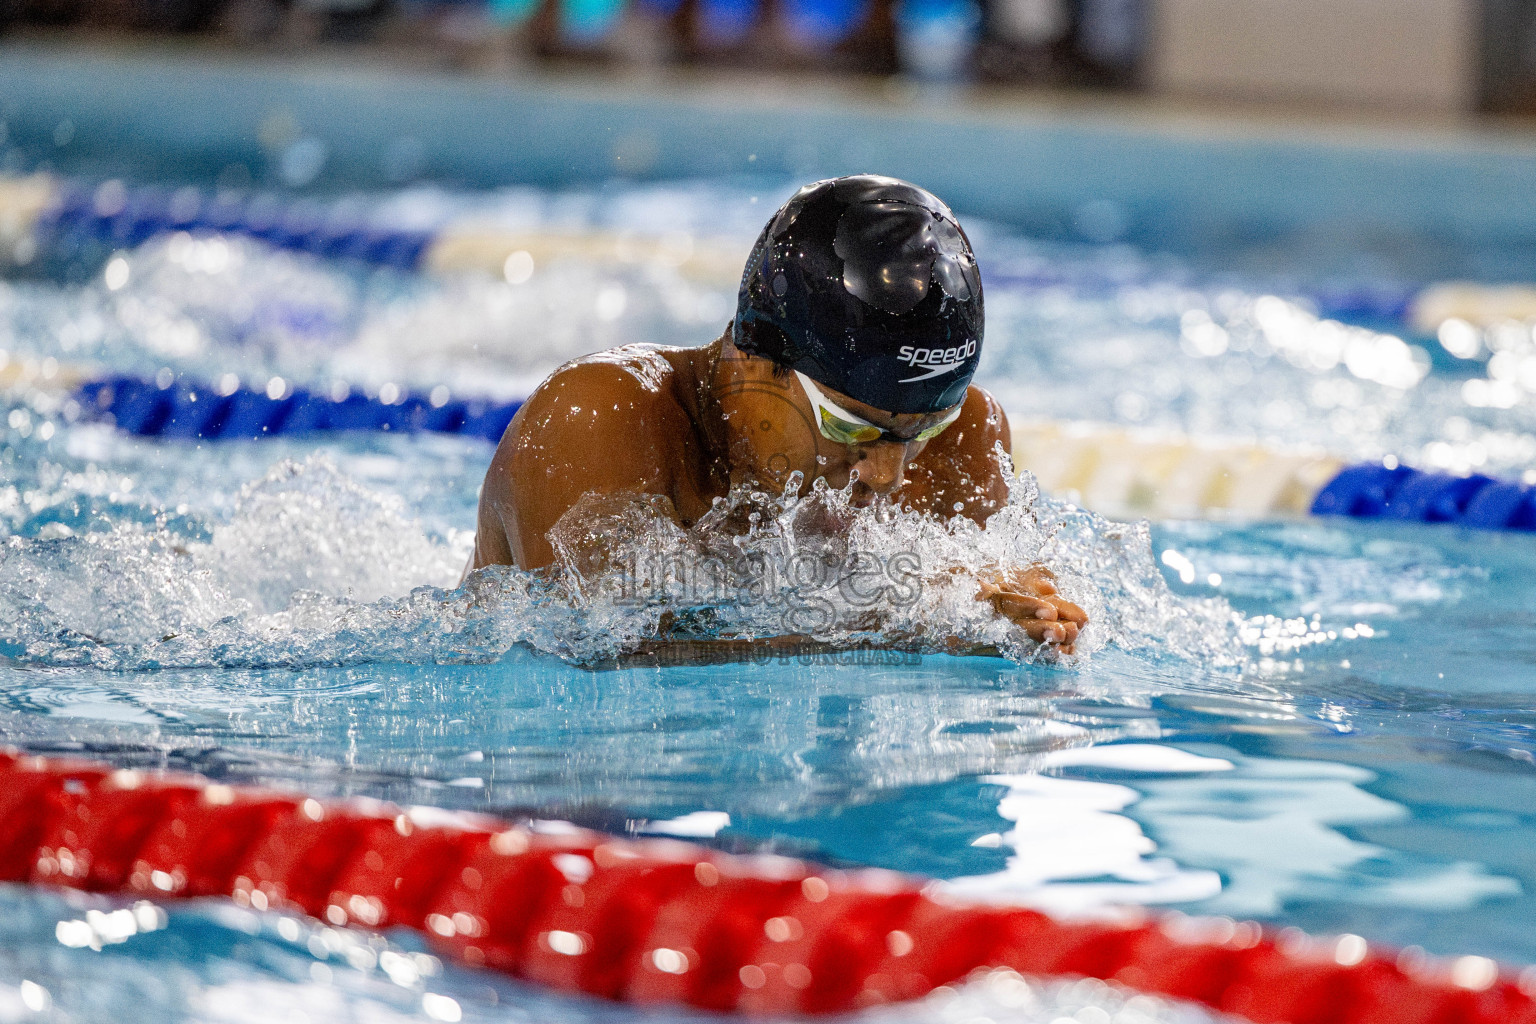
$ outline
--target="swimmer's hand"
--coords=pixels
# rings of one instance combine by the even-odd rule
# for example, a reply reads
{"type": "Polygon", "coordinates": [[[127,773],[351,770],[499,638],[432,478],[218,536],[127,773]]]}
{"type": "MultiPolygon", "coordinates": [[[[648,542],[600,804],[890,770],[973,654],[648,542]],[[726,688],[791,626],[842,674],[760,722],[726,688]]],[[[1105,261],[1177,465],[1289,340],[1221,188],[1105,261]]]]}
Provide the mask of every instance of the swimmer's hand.
{"type": "Polygon", "coordinates": [[[1053,572],[1039,564],[1023,569],[998,570],[991,578],[984,578],[976,599],[990,603],[998,613],[1022,628],[1037,643],[1051,646],[1063,654],[1073,654],[1076,639],[1087,625],[1088,617],[1082,608],[1058,595],[1053,572]]]}

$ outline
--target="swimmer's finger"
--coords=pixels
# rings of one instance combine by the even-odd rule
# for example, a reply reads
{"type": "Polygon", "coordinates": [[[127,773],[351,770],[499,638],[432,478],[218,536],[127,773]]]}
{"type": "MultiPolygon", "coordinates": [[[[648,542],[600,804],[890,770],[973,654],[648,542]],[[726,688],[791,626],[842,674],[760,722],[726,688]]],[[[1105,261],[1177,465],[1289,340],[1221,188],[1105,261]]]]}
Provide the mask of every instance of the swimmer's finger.
{"type": "Polygon", "coordinates": [[[1044,659],[1053,663],[1059,661],[1063,656],[1075,654],[1075,645],[1070,642],[1057,643],[1047,642],[1040,645],[1039,650],[1044,659]]]}
{"type": "Polygon", "coordinates": [[[1026,619],[1017,623],[1029,637],[1038,643],[1047,644],[1061,644],[1069,641],[1066,624],[1038,619],[1026,619]]]}
{"type": "Polygon", "coordinates": [[[1037,563],[1027,568],[1024,572],[1026,578],[1036,581],[1053,582],[1056,578],[1054,572],[1049,568],[1042,564],[1037,563]]]}
{"type": "Polygon", "coordinates": [[[1059,619],[1071,621],[1081,625],[1087,624],[1088,619],[1086,611],[1074,603],[1064,599],[1057,598],[1052,601],[1059,619]]]}
{"type": "Polygon", "coordinates": [[[1026,619],[1037,619],[1051,621],[1058,619],[1058,611],[1051,603],[1037,598],[1005,591],[1000,591],[990,596],[991,602],[1000,613],[1013,620],[1026,619]]]}
{"type": "Polygon", "coordinates": [[[1016,589],[1026,589],[1033,593],[1048,596],[1056,593],[1056,588],[1054,584],[1055,575],[1043,566],[1034,566],[1015,574],[1014,580],[1017,584],[1016,589]]]}

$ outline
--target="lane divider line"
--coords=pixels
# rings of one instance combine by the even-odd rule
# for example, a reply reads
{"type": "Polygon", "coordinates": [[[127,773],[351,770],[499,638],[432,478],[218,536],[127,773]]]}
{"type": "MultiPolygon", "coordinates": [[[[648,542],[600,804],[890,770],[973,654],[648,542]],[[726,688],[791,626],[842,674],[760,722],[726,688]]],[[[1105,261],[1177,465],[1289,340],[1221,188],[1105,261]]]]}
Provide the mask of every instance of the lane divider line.
{"type": "Polygon", "coordinates": [[[162,387],[158,382],[129,375],[96,379],[79,387],[75,396],[84,416],[106,420],[128,433],[154,438],[215,440],[250,439],[328,431],[361,431],[402,433],[437,432],[499,440],[522,403],[451,398],[445,387],[425,393],[396,390],[391,401],[357,392],[331,396],[280,383],[264,391],[238,386],[229,391],[176,380],[162,387]]]}
{"type": "Polygon", "coordinates": [[[687,235],[647,237],[618,232],[506,228],[489,212],[434,210],[396,211],[386,202],[335,201],[327,204],[266,194],[209,194],[191,187],[174,190],[144,186],[128,187],[115,180],[92,186],[41,175],[0,180],[0,247],[28,260],[51,249],[68,250],[89,242],[130,249],[156,236],[177,231],[227,233],[257,239],[278,248],[402,270],[444,273],[478,270],[514,279],[531,273],[533,267],[571,258],[603,265],[660,265],[675,268],[686,277],[721,288],[737,285],[747,248],[687,235]]]}
{"type": "Polygon", "coordinates": [[[920,997],[984,968],[1008,968],[1028,976],[1090,976],[1271,1024],[1536,1024],[1536,970],[1518,973],[1479,956],[1440,960],[1373,947],[1357,936],[1315,939],[1290,928],[1272,934],[1254,923],[1171,915],[1112,922],[1062,922],[1032,910],[955,903],[915,878],[879,870],[834,871],[785,857],[728,855],[681,841],[620,839],[568,826],[515,827],[486,816],[368,802],[334,803],[181,775],[119,770],[97,763],[29,756],[0,751],[0,880],[164,899],[223,896],[254,909],[303,913],[338,927],[407,927],[422,932],[438,952],[559,990],[640,1004],[674,1004],[757,1016],[836,1013],[920,997]]]}
{"type": "MultiPolygon", "coordinates": [[[[327,204],[266,194],[210,194],[189,186],[175,190],[110,181],[92,184],[39,173],[26,177],[0,177],[0,248],[18,254],[89,240],[128,248],[171,231],[209,231],[245,235],[281,248],[407,270],[442,272],[477,270],[515,275],[514,256],[521,254],[539,264],[569,257],[602,264],[665,264],[702,283],[735,288],[747,247],[688,237],[643,237],[622,233],[512,229],[496,223],[493,211],[399,210],[379,201],[370,206],[344,200],[327,204]]],[[[1536,284],[1486,284],[1458,281],[1417,284],[1383,281],[1317,286],[1305,295],[1324,317],[1395,327],[1421,337],[1434,336],[1449,319],[1484,328],[1506,321],[1536,321],[1536,284]]],[[[992,271],[988,282],[1038,287],[1062,283],[1097,290],[1119,287],[1120,281],[1085,268],[1071,276],[1050,267],[1027,272],[992,271]]]]}
{"type": "MultiPolygon", "coordinates": [[[[1116,518],[1242,518],[1326,516],[1452,524],[1473,529],[1536,532],[1536,485],[1479,474],[1461,476],[1406,467],[1395,462],[1355,464],[1318,451],[1287,451],[1251,444],[1205,441],[1082,422],[1032,421],[1012,418],[1015,465],[1033,472],[1045,492],[1116,518]]],[[[99,376],[92,368],[49,360],[0,362],[0,389],[73,389],[73,418],[102,420],[138,437],[206,441],[305,435],[321,431],[438,432],[499,441],[521,402],[454,398],[445,386],[422,392],[386,386],[375,396],[352,390],[324,395],[274,378],[264,389],[239,386],[217,387],[165,375],[158,381],[130,375],[99,376]]]]}
{"type": "Polygon", "coordinates": [[[1033,472],[1044,491],[1109,516],[1128,518],[1291,517],[1309,515],[1451,524],[1474,529],[1536,532],[1536,485],[1479,474],[1461,476],[1403,466],[1394,461],[1355,464],[1320,451],[1284,451],[1257,445],[1196,440],[1089,423],[1012,420],[1015,464],[1033,472]]]}

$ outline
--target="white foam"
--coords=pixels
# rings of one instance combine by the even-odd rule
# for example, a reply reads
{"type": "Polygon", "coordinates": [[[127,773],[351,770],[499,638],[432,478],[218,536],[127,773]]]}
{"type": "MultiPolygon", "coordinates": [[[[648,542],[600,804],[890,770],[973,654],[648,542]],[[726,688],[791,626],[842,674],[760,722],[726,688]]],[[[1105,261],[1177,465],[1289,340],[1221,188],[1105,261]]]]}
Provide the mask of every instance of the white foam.
{"type": "Polygon", "coordinates": [[[712,811],[696,811],[671,819],[646,822],[639,831],[649,834],[658,834],[694,838],[708,838],[716,836],[720,831],[731,824],[731,817],[729,813],[712,811]]]}

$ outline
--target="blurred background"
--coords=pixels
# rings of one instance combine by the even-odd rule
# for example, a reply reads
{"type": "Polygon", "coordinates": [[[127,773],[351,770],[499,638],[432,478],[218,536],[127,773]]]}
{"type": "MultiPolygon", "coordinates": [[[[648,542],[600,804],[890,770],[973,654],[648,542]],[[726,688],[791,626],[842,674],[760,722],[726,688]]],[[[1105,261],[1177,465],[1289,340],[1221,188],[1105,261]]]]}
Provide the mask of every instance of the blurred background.
{"type": "Polygon", "coordinates": [[[1019,86],[1434,113],[1536,115],[1536,4],[1528,0],[0,0],[0,31],[13,35],[172,35],[220,46],[286,51],[361,46],[391,60],[496,73],[521,67],[574,65],[618,69],[719,69],[746,73],[783,72],[1019,86]]]}

